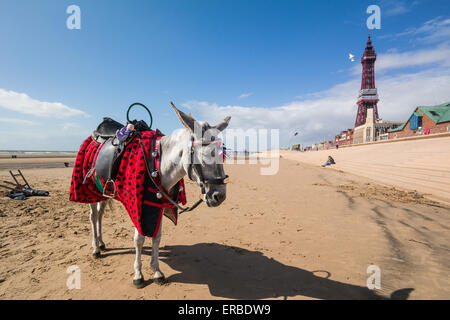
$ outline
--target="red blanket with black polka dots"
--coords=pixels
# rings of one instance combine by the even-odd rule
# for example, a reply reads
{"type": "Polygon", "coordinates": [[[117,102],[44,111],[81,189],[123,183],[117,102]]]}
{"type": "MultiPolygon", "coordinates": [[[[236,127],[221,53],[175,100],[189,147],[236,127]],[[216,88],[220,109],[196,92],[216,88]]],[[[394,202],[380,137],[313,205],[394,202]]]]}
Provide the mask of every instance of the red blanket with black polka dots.
{"type": "MultiPolygon", "coordinates": [[[[117,190],[115,199],[122,203],[129,215],[134,225],[140,234],[151,237],[156,235],[159,229],[162,215],[166,215],[169,218],[176,224],[178,218],[177,209],[165,199],[157,199],[156,194],[157,190],[153,183],[149,178],[146,170],[143,153],[139,143],[139,139],[136,136],[125,148],[115,181],[117,190]]],[[[108,200],[98,189],[94,181],[95,173],[90,177],[85,179],[86,175],[95,165],[97,151],[102,145],[89,137],[82,144],[77,155],[74,167],[70,189],[70,201],[82,203],[94,203],[108,200]]],[[[145,152],[146,159],[150,159],[150,153],[151,141],[161,132],[149,131],[145,131],[140,133],[145,152]]],[[[179,203],[186,204],[186,198],[183,179],[178,182],[179,193],[174,197],[179,203]]],[[[104,186],[105,181],[100,180],[104,186]]],[[[159,165],[154,167],[159,169],[159,165]]]]}

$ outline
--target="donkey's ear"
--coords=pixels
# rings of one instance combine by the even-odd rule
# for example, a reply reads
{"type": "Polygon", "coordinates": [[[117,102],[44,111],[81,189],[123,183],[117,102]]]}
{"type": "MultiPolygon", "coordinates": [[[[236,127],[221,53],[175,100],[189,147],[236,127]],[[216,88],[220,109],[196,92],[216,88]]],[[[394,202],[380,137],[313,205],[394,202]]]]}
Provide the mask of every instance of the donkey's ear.
{"type": "Polygon", "coordinates": [[[176,108],[172,101],[170,103],[176,114],[179,119],[183,125],[185,127],[193,133],[194,133],[194,129],[196,120],[193,118],[192,114],[190,114],[188,115],[176,108]]]}
{"type": "Polygon", "coordinates": [[[216,129],[220,131],[222,131],[226,129],[229,124],[229,123],[231,119],[231,117],[229,116],[227,117],[214,127],[216,129]]]}

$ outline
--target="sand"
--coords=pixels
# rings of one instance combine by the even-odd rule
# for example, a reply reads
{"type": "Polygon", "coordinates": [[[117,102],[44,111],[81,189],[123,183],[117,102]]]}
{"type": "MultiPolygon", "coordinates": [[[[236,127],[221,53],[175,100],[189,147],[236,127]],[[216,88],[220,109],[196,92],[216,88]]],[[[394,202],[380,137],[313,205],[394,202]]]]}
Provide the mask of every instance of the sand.
{"type": "MultiPolygon", "coordinates": [[[[428,199],[418,192],[383,186],[367,178],[282,158],[278,175],[260,176],[258,165],[226,165],[226,171],[231,177],[227,192],[227,200],[218,208],[199,207],[195,212],[182,214],[177,227],[165,218],[161,246],[161,268],[167,278],[167,284],[160,286],[153,282],[142,289],[135,289],[132,284],[134,255],[132,222],[119,202],[114,202],[113,210],[107,209],[104,219],[104,240],[108,249],[99,260],[92,259],[90,227],[88,206],[67,201],[72,168],[22,169],[33,188],[48,190],[51,196],[47,198],[31,198],[25,201],[14,201],[0,194],[0,299],[370,299],[381,298],[450,299],[449,267],[450,263],[449,241],[450,209],[444,204],[428,199]],[[375,264],[381,269],[381,290],[367,290],[367,267],[375,264]],[[68,290],[66,286],[67,268],[75,264],[81,269],[81,289],[68,290]]],[[[143,259],[144,278],[150,279],[150,238],[145,243],[143,259]]],[[[187,183],[188,203],[198,200],[199,189],[191,183],[187,183]]],[[[0,181],[9,178],[7,170],[0,170],[0,181]]]]}
{"type": "Polygon", "coordinates": [[[286,158],[314,165],[323,164],[330,154],[335,160],[337,164],[332,168],[376,180],[380,184],[396,186],[425,194],[428,198],[445,203],[450,206],[450,137],[447,133],[440,135],[421,137],[393,142],[372,143],[367,145],[311,152],[282,151],[281,155],[286,158]]]}

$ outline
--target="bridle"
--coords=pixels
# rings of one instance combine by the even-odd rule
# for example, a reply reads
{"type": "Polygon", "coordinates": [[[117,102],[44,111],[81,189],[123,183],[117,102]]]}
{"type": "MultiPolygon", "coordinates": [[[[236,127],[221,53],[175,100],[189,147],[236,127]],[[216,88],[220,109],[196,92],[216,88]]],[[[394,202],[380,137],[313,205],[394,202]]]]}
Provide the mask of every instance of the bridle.
{"type": "Polygon", "coordinates": [[[221,178],[211,179],[205,179],[202,169],[201,165],[195,162],[194,156],[195,154],[195,147],[199,146],[204,147],[202,146],[207,146],[213,144],[218,144],[219,146],[223,143],[220,140],[216,141],[195,140],[193,136],[191,138],[190,152],[189,150],[190,156],[190,162],[188,167],[188,171],[187,173],[190,180],[195,182],[193,175],[194,172],[199,179],[199,183],[203,196],[206,192],[205,185],[225,185],[228,181],[228,174],[221,178]]]}
{"type": "MultiPolygon", "coordinates": [[[[199,183],[201,188],[202,195],[206,195],[206,185],[222,185],[226,184],[228,179],[228,175],[226,175],[222,178],[214,179],[205,179],[203,173],[202,168],[200,164],[195,163],[194,158],[195,150],[195,146],[204,146],[209,145],[215,143],[222,143],[219,141],[202,141],[204,140],[197,141],[192,137],[189,153],[190,153],[190,161],[187,174],[190,180],[197,182],[193,178],[192,174],[194,171],[199,179],[199,183]]],[[[147,173],[149,177],[161,195],[169,202],[180,210],[179,214],[184,212],[188,212],[193,210],[204,201],[201,198],[190,207],[183,208],[166,193],[161,185],[157,183],[153,177],[148,163],[144,146],[140,135],[138,134],[139,143],[142,150],[143,155],[147,173]]]]}

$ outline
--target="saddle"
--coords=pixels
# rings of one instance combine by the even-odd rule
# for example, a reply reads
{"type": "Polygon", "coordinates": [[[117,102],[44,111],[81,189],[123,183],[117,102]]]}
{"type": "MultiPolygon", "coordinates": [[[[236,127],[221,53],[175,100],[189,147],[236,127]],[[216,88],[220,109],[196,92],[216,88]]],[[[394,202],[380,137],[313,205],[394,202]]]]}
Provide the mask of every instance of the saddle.
{"type": "Polygon", "coordinates": [[[102,122],[98,125],[97,129],[92,132],[92,139],[102,145],[98,153],[94,167],[95,173],[96,183],[100,190],[103,191],[103,195],[107,197],[114,198],[116,191],[115,184],[115,180],[120,163],[122,159],[124,148],[120,143],[115,132],[125,126],[124,125],[110,118],[104,118],[102,122]],[[107,182],[103,187],[98,178],[102,179],[107,182]]]}
{"type": "Polygon", "coordinates": [[[86,176],[89,177],[95,172],[95,176],[94,176],[97,187],[105,197],[114,198],[116,194],[116,185],[115,181],[119,167],[123,157],[123,153],[128,142],[133,140],[137,133],[150,130],[145,121],[141,120],[128,121],[134,125],[135,129],[134,133],[125,141],[121,144],[116,135],[117,130],[122,129],[124,125],[110,118],[104,118],[102,122],[98,125],[97,129],[93,131],[92,136],[93,140],[101,144],[95,162],[96,160],[93,170],[86,176]],[[100,179],[105,180],[104,186],[100,180],[100,179]]]}
{"type": "Polygon", "coordinates": [[[97,142],[102,143],[111,138],[117,137],[116,136],[116,131],[124,127],[124,125],[110,118],[106,117],[104,117],[102,122],[98,125],[97,129],[93,131],[92,136],[93,140],[97,142]]]}

